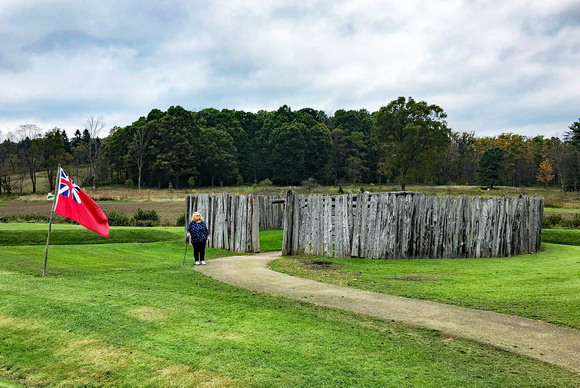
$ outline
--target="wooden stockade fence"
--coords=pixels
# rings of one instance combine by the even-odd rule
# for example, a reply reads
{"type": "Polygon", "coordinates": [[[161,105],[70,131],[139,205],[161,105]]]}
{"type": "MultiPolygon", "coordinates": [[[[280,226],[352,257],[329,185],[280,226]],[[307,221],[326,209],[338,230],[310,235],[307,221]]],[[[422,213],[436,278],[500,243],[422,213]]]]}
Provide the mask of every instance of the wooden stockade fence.
{"type": "Polygon", "coordinates": [[[265,229],[282,228],[282,214],[281,205],[272,204],[272,200],[281,198],[278,196],[272,196],[234,195],[226,193],[210,194],[187,195],[186,200],[186,227],[195,211],[201,213],[208,227],[211,239],[208,246],[238,252],[260,252],[259,233],[260,228],[265,229]]]}
{"type": "Polygon", "coordinates": [[[258,200],[260,211],[260,221],[259,226],[260,230],[282,229],[283,225],[283,208],[282,204],[284,201],[281,195],[267,195],[263,196],[254,196],[254,198],[258,200]]]}
{"type": "Polygon", "coordinates": [[[286,196],[284,220],[283,255],[310,254],[343,257],[355,257],[379,259],[444,258],[478,258],[499,257],[538,252],[540,248],[544,198],[522,196],[513,198],[503,197],[499,198],[435,197],[414,193],[364,193],[335,196],[314,195],[306,197],[289,192],[286,196]]]}

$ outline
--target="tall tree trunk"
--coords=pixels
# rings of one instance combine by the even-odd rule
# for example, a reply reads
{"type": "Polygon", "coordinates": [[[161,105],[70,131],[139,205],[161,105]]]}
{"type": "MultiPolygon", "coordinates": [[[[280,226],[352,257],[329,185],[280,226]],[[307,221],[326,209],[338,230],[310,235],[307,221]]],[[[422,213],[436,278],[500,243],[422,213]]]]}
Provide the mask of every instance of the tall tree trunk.
{"type": "Polygon", "coordinates": [[[32,169],[30,172],[30,176],[33,188],[33,192],[35,195],[36,191],[36,175],[34,171],[32,169]]]}

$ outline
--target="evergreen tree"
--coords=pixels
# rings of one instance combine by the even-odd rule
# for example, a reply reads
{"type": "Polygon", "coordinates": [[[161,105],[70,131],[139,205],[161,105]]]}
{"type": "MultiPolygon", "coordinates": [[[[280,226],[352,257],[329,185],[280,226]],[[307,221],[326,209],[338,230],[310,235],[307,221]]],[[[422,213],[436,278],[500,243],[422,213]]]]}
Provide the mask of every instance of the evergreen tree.
{"type": "Polygon", "coordinates": [[[477,171],[477,180],[478,184],[485,186],[489,189],[493,189],[493,186],[501,183],[502,176],[504,169],[504,164],[505,154],[503,150],[498,147],[493,147],[485,151],[480,159],[477,171]]]}

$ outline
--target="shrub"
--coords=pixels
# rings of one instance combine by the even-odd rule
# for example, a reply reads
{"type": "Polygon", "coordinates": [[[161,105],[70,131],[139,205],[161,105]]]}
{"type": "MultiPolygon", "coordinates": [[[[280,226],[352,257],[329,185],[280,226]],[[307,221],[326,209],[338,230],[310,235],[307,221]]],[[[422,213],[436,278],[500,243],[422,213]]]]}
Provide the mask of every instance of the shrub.
{"type": "Polygon", "coordinates": [[[124,184],[125,184],[125,187],[130,188],[132,188],[134,183],[133,184],[133,180],[129,178],[129,179],[126,180],[124,184]]]}
{"type": "Polygon", "coordinates": [[[34,214],[24,214],[20,215],[0,217],[0,223],[23,223],[21,222],[28,223],[48,223],[50,218],[49,216],[40,215],[34,214]]]}
{"type": "Polygon", "coordinates": [[[338,193],[339,194],[344,194],[344,190],[342,186],[339,186],[338,193]]]}
{"type": "Polygon", "coordinates": [[[319,186],[318,185],[317,181],[314,178],[311,177],[301,182],[301,185],[307,188],[308,189],[308,193],[310,193],[312,189],[313,189],[319,186]]]}
{"type": "Polygon", "coordinates": [[[117,198],[109,196],[104,196],[102,197],[94,198],[95,200],[102,201],[117,201],[117,198]]]}
{"type": "Polygon", "coordinates": [[[261,186],[271,186],[273,185],[272,181],[268,179],[266,179],[262,180],[259,184],[261,186]]]}
{"type": "Polygon", "coordinates": [[[544,228],[548,228],[561,225],[563,223],[564,219],[561,214],[552,214],[543,218],[543,226],[544,228]]]}
{"type": "Polygon", "coordinates": [[[87,176],[89,177],[80,178],[81,183],[81,187],[84,187],[93,186],[94,177],[92,176],[87,176]]]}
{"type": "Polygon", "coordinates": [[[192,189],[194,188],[195,184],[195,179],[194,177],[190,177],[187,182],[189,187],[192,189]]]}
{"type": "Polygon", "coordinates": [[[561,208],[564,206],[562,201],[559,201],[552,198],[545,198],[545,207],[550,208],[561,208]]]}
{"type": "Polygon", "coordinates": [[[569,220],[565,220],[566,227],[567,226],[571,228],[580,228],[580,213],[575,213],[577,214],[574,214],[573,218],[569,220]]]}
{"type": "Polygon", "coordinates": [[[107,216],[109,223],[110,226],[129,226],[131,221],[129,217],[123,213],[115,210],[111,210],[113,211],[104,211],[107,216]]]}
{"type": "Polygon", "coordinates": [[[236,185],[238,186],[242,186],[244,185],[244,181],[242,176],[238,174],[237,179],[236,185]]]}
{"type": "Polygon", "coordinates": [[[186,223],[186,214],[184,213],[180,215],[177,220],[175,226],[179,226],[181,227],[185,225],[186,223]]]}
{"type": "Polygon", "coordinates": [[[154,226],[159,226],[160,222],[160,218],[154,209],[147,211],[145,211],[140,208],[139,207],[129,223],[133,226],[147,226],[145,227],[154,226]]]}

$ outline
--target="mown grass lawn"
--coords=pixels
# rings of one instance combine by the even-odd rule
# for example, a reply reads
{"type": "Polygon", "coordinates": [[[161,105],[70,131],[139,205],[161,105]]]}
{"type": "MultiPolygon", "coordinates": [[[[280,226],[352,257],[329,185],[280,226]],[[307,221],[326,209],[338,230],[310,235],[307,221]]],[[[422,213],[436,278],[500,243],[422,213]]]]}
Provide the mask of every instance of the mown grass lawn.
{"type": "Polygon", "coordinates": [[[544,208],[544,212],[553,213],[580,213],[580,209],[560,208],[546,208],[548,207],[544,208]]]}
{"type": "MultiPolygon", "coordinates": [[[[97,387],[239,386],[246,387],[331,387],[372,386],[376,387],[509,386],[580,386],[580,377],[556,367],[510,354],[484,345],[394,323],[272,296],[255,293],[223,284],[192,270],[191,251],[185,267],[181,265],[184,251],[183,228],[155,228],[146,230],[148,242],[86,243],[83,228],[67,226],[62,231],[68,236],[68,244],[50,246],[47,278],[41,278],[45,245],[3,245],[0,251],[0,378],[28,386],[97,387]],[[167,239],[166,233],[174,233],[175,239],[167,239]],[[155,242],[156,231],[162,241],[155,242]]],[[[33,225],[0,225],[0,234],[40,230],[33,225]]],[[[228,254],[224,251],[208,250],[209,259],[228,254]]],[[[113,228],[111,235],[134,232],[128,229],[113,228]]],[[[54,225],[53,233],[58,233],[62,225],[54,225]]]]}

